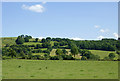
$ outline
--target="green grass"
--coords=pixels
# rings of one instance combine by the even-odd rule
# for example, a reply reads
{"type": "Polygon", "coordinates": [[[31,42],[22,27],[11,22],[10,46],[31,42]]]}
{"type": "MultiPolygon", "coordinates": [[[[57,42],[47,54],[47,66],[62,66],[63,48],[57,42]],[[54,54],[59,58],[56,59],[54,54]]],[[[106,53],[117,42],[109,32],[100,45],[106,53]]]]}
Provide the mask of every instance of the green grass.
{"type": "Polygon", "coordinates": [[[51,53],[50,51],[50,56],[55,56],[56,55],[55,50],[56,52],[56,49],[52,49],[51,53]]]}
{"type": "Polygon", "coordinates": [[[90,52],[96,55],[99,55],[101,58],[102,59],[105,57],[109,55],[109,53],[115,53],[116,56],[115,59],[119,58],[118,57],[118,54],[116,54],[115,51],[108,51],[96,50],[90,50],[88,51],[92,51],[90,52]]]}
{"type": "Polygon", "coordinates": [[[54,41],[52,41],[50,42],[51,46],[54,46],[54,41]]]}
{"type": "Polygon", "coordinates": [[[2,65],[3,79],[117,79],[118,77],[118,62],[116,61],[77,61],[71,60],[73,61],[63,60],[64,61],[60,60],[25,60],[15,59],[11,60],[11,59],[9,60],[3,60],[2,65]],[[47,66],[47,70],[46,68],[47,66]]]}
{"type": "Polygon", "coordinates": [[[32,45],[41,44],[43,43],[37,42],[25,42],[24,45],[32,45]]]}
{"type": "Polygon", "coordinates": [[[1,38],[0,39],[2,39],[2,46],[5,46],[7,44],[11,45],[16,44],[15,41],[17,38],[18,37],[5,37],[1,38]]]}
{"type": "MultiPolygon", "coordinates": [[[[33,39],[30,39],[28,40],[32,42],[35,41],[36,38],[31,38],[33,39]]],[[[42,41],[40,40],[42,39],[38,39],[38,42],[42,41]]]]}
{"type": "Polygon", "coordinates": [[[0,58],[0,81],[2,80],[2,62],[0,58]]]}

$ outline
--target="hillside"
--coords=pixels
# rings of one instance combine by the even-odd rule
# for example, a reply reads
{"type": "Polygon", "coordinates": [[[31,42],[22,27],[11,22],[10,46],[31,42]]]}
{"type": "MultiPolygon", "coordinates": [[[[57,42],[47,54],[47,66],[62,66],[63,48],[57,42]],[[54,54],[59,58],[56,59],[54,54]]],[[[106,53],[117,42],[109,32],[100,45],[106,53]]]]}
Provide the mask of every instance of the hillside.
{"type": "Polygon", "coordinates": [[[7,44],[11,45],[16,44],[15,41],[17,38],[18,37],[5,37],[1,38],[0,39],[2,39],[2,45],[3,47],[7,44]]]}
{"type": "Polygon", "coordinates": [[[91,43],[92,47],[94,46],[92,44],[96,44],[96,42],[102,43],[102,44],[107,42],[109,44],[107,48],[110,48],[112,50],[113,50],[113,47],[111,47],[113,43],[114,42],[110,42],[113,41],[115,42],[114,45],[116,42],[116,40],[106,40],[106,39],[101,41],[76,41],[63,38],[51,38],[49,37],[45,39],[40,40],[40,39],[31,38],[27,39],[28,41],[23,43],[22,46],[18,44],[18,46],[15,41],[16,41],[17,37],[4,37],[6,38],[2,38],[3,55],[6,59],[6,55],[8,59],[9,58],[11,57],[6,54],[8,54],[7,50],[10,50],[12,48],[17,53],[17,57],[15,54],[15,56],[13,55],[14,59],[15,57],[20,58],[29,58],[27,57],[34,59],[38,59],[36,58],[43,59],[60,59],[64,57],[64,58],[69,59],[67,58],[72,59],[81,59],[83,55],[84,56],[88,58],[86,59],[90,59],[91,56],[91,59],[104,59],[104,58],[109,56],[110,53],[114,53],[115,54],[115,58],[113,59],[117,60],[118,54],[115,53],[115,51],[106,51],[106,50],[110,50],[106,48],[102,50],[97,50],[93,48],[92,49],[92,51],[90,47],[86,49],[82,49],[87,47],[86,46],[81,44],[87,43],[85,44],[89,46],[91,43]],[[75,56],[74,58],[74,56],[72,52],[71,54],[71,50],[74,46],[78,51],[78,52],[75,56]],[[57,54],[56,55],[56,51],[58,51],[59,49],[59,53],[57,54]],[[23,52],[22,57],[21,56],[21,52],[23,52]],[[30,56],[32,55],[32,57],[28,57],[30,56]],[[7,44],[7,48],[6,46],[7,44]],[[64,54],[63,52],[64,50],[64,54]],[[90,44],[87,44],[88,43],[90,44]],[[84,46],[86,47],[83,47],[84,46]]]}

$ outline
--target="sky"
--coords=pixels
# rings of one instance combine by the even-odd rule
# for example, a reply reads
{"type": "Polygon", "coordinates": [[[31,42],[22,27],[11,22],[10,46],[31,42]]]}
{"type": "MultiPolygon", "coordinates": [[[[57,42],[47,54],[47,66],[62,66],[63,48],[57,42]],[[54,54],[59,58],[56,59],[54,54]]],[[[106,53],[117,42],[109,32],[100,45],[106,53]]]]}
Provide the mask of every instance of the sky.
{"type": "Polygon", "coordinates": [[[35,2],[37,3],[29,2],[4,2],[2,5],[2,36],[5,37],[17,37],[17,36],[22,34],[27,35],[25,34],[30,35],[34,37],[42,38],[47,37],[53,37],[70,38],[76,40],[93,40],[105,38],[115,38],[115,40],[118,36],[118,3],[116,2],[35,2]]]}

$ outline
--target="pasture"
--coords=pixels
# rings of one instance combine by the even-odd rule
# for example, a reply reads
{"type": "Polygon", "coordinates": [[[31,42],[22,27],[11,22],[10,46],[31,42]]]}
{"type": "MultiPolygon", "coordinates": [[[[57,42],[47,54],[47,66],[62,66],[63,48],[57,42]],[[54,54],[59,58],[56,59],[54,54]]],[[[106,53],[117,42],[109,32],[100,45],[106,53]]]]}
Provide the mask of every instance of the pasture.
{"type": "Polygon", "coordinates": [[[117,59],[118,58],[118,54],[116,54],[115,51],[109,51],[97,50],[89,50],[90,52],[96,55],[99,55],[101,59],[105,59],[103,58],[109,55],[109,53],[115,53],[116,56],[114,59],[117,59]]]}
{"type": "Polygon", "coordinates": [[[5,79],[117,79],[118,77],[118,61],[86,61],[68,60],[30,60],[10,59],[8,60],[3,60],[2,63],[2,74],[3,72],[2,78],[5,79]]]}
{"type": "Polygon", "coordinates": [[[15,41],[17,38],[18,37],[5,37],[1,38],[0,39],[2,39],[2,46],[5,46],[7,44],[11,45],[16,44],[15,41]]]}

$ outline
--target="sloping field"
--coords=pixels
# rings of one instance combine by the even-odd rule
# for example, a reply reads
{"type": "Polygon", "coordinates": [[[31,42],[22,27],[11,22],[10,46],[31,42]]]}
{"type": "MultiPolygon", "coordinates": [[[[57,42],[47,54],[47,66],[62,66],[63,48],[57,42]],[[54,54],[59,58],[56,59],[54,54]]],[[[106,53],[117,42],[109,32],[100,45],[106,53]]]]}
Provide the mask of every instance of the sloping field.
{"type": "Polygon", "coordinates": [[[0,38],[1,39],[2,39],[2,46],[5,46],[7,44],[12,45],[17,43],[15,43],[16,37],[4,37],[2,38],[0,38]]]}
{"type": "Polygon", "coordinates": [[[114,52],[116,51],[108,51],[96,50],[90,50],[88,51],[92,51],[90,52],[96,55],[99,55],[101,58],[102,59],[107,56],[110,54],[108,53],[113,53],[117,54],[116,55],[115,59],[119,58],[118,57],[118,56],[119,55],[114,52]]]}

